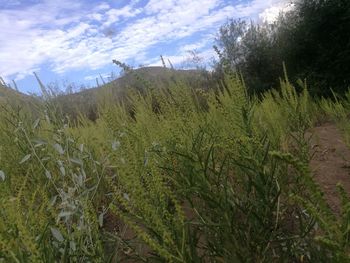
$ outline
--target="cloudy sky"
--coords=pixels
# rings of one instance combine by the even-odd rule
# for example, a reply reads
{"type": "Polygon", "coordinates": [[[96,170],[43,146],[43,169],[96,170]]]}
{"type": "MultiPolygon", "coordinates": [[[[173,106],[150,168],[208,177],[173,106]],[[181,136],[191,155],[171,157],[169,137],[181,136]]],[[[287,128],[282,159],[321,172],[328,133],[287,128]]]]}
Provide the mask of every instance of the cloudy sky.
{"type": "Polygon", "coordinates": [[[45,84],[58,81],[61,86],[69,82],[91,85],[95,85],[95,79],[98,75],[107,76],[111,71],[118,72],[118,68],[111,63],[112,59],[117,59],[135,67],[139,65],[161,65],[160,54],[171,61],[176,67],[181,67],[188,56],[188,50],[195,50],[202,57],[208,61],[214,54],[212,48],[218,28],[230,18],[239,18],[259,20],[265,19],[273,20],[288,0],[129,0],[102,1],[86,0],[0,0],[0,74],[7,82],[16,81],[21,91],[26,92],[38,92],[38,86],[31,72],[37,72],[45,84]]]}

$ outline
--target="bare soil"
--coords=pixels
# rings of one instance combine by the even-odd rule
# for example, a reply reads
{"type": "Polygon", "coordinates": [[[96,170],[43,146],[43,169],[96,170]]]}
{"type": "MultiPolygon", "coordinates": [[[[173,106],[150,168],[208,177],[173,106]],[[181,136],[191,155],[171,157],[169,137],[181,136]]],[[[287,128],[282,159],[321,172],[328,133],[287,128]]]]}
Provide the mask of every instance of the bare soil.
{"type": "Polygon", "coordinates": [[[337,183],[341,183],[346,192],[350,195],[350,149],[346,146],[341,133],[333,123],[326,123],[312,129],[311,150],[314,155],[310,163],[311,169],[316,180],[324,192],[326,200],[333,211],[338,214],[340,211],[340,199],[336,187],[337,183]]]}

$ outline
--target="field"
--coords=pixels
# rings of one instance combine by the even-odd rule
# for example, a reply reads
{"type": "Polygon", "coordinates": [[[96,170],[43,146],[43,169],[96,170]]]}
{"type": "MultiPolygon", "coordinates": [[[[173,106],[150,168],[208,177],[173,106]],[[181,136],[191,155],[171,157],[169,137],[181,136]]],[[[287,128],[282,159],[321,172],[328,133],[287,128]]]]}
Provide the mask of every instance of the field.
{"type": "Polygon", "coordinates": [[[131,89],[122,102],[114,103],[107,88],[99,95],[96,119],[91,121],[83,111],[73,117],[64,113],[58,101],[50,97],[40,103],[25,103],[15,95],[1,101],[0,122],[0,262],[348,262],[350,255],[350,198],[349,159],[350,133],[350,92],[342,99],[318,99],[310,97],[305,83],[295,88],[286,80],[282,81],[278,90],[269,91],[260,97],[248,96],[243,82],[237,76],[227,74],[221,86],[204,89],[178,81],[163,89],[148,88],[143,94],[131,89]]]}

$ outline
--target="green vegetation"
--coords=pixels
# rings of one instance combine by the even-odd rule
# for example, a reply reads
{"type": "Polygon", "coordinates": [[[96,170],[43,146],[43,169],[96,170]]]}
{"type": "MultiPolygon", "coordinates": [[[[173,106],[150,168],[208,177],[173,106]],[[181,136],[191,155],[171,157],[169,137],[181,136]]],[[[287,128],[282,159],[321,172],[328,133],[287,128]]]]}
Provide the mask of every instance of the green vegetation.
{"type": "Polygon", "coordinates": [[[341,125],[349,111],[350,95],[342,100],[312,100],[304,84],[300,95],[287,80],[282,82],[280,89],[270,91],[259,98],[249,97],[245,87],[238,77],[226,74],[222,89],[208,89],[192,88],[181,81],[174,82],[169,88],[144,90],[142,94],[131,90],[124,101],[117,103],[109,99],[108,90],[99,98],[98,117],[94,122],[81,115],[73,121],[62,113],[57,100],[48,99],[33,112],[15,103],[16,98],[1,105],[0,124],[0,262],[124,262],[128,260],[139,262],[343,262],[349,260],[349,198],[340,185],[338,197],[342,199],[341,214],[337,215],[329,207],[309,168],[310,145],[305,133],[327,113],[327,118],[334,119],[341,125]]]}
{"type": "Polygon", "coordinates": [[[274,25],[256,25],[233,19],[221,28],[216,50],[221,59],[214,74],[202,70],[182,71],[157,67],[132,70],[123,63],[112,61],[124,69],[125,76],[100,87],[75,94],[58,95],[40,82],[43,98],[34,98],[10,89],[0,82],[0,262],[341,262],[350,262],[350,206],[349,187],[338,184],[331,197],[313,170],[312,161],[315,151],[312,134],[316,126],[329,122],[335,123],[343,136],[343,140],[350,148],[349,33],[349,0],[299,0],[292,11],[282,15],[274,25]],[[290,74],[290,80],[282,69],[284,62],[290,74]],[[330,198],[338,200],[339,205],[330,202],[330,198]],[[307,87],[305,77],[311,85],[307,87]]]}
{"type": "Polygon", "coordinates": [[[332,97],[332,91],[343,95],[350,86],[350,41],[350,1],[346,0],[296,0],[292,1],[295,7],[280,16],[274,24],[256,24],[238,20],[231,20],[226,25],[222,26],[217,40],[219,49],[222,54],[221,60],[218,66],[218,72],[222,63],[227,62],[232,68],[242,73],[251,93],[258,94],[272,88],[279,87],[279,77],[283,76],[282,66],[285,62],[292,83],[296,84],[299,79],[308,80],[310,95],[332,97]]]}
{"type": "Polygon", "coordinates": [[[107,97],[110,102],[118,102],[125,101],[128,90],[132,89],[143,94],[145,89],[151,87],[157,89],[161,89],[168,86],[177,81],[181,81],[194,88],[208,88],[208,86],[212,87],[213,80],[209,80],[210,73],[205,71],[193,70],[180,70],[170,69],[163,67],[146,67],[133,70],[124,64],[116,62],[123,68],[123,76],[115,80],[98,87],[71,94],[57,94],[54,99],[60,104],[65,113],[74,116],[79,112],[87,113],[90,120],[96,120],[97,116],[98,101],[100,101],[107,97]]]}
{"type": "Polygon", "coordinates": [[[334,96],[334,100],[329,100],[323,99],[319,101],[319,107],[321,110],[320,114],[325,117],[329,119],[334,120],[338,127],[342,132],[344,136],[345,143],[350,147],[350,124],[349,120],[350,100],[350,91],[348,91],[344,97],[334,96]]]}

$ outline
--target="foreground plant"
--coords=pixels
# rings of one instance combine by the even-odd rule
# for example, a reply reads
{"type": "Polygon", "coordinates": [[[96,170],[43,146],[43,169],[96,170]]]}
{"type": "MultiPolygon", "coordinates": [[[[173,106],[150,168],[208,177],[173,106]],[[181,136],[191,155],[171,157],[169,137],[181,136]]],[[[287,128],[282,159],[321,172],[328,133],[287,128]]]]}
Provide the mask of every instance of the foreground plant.
{"type": "MultiPolygon", "coordinates": [[[[304,135],[317,119],[318,103],[310,98],[306,88],[299,95],[287,80],[281,83],[281,90],[269,92],[260,99],[249,97],[242,82],[238,77],[227,74],[223,88],[208,90],[192,89],[179,80],[172,87],[156,90],[151,87],[142,93],[131,92],[125,102],[117,104],[105,99],[99,107],[99,117],[94,123],[81,115],[73,120],[63,114],[51,100],[33,115],[26,110],[8,105],[3,106],[0,117],[0,261],[11,262],[124,262],[128,260],[143,262],[341,262],[349,260],[348,227],[349,198],[339,185],[339,191],[343,202],[341,215],[336,216],[328,206],[309,169],[309,141],[304,135]]],[[[330,101],[322,101],[322,109],[335,107],[330,101]]],[[[347,111],[347,103],[341,102],[343,112],[347,111]]]]}

